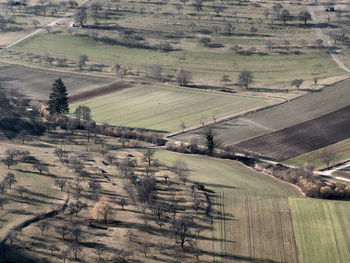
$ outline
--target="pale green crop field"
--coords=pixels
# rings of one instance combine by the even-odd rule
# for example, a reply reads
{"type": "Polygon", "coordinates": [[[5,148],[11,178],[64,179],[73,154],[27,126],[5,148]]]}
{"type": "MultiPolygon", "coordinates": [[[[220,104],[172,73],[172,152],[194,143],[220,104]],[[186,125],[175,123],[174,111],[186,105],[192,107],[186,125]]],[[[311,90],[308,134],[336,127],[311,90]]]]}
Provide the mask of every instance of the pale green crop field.
{"type": "Polygon", "coordinates": [[[218,118],[242,112],[254,108],[263,106],[273,102],[273,101],[259,98],[243,97],[227,94],[222,94],[184,88],[145,85],[130,88],[107,95],[97,97],[71,105],[71,112],[73,112],[78,105],[85,105],[91,108],[93,119],[97,122],[123,126],[144,128],[168,132],[181,130],[180,125],[183,121],[187,128],[199,124],[202,117],[208,120],[212,120],[213,113],[218,118]]]}
{"type": "MultiPolygon", "coordinates": [[[[225,145],[229,145],[233,144],[275,131],[276,131],[316,118],[349,105],[350,85],[350,79],[347,79],[336,84],[325,88],[318,92],[313,92],[278,106],[271,108],[246,116],[240,118],[217,124],[216,126],[218,135],[223,141],[225,145]]],[[[199,134],[201,130],[195,130],[197,131],[190,132],[174,137],[175,139],[187,141],[190,138],[199,134]]]]}
{"type": "Polygon", "coordinates": [[[210,158],[205,156],[187,155],[165,151],[158,151],[156,157],[170,167],[175,159],[180,158],[187,162],[190,173],[190,179],[203,185],[212,192],[211,199],[214,204],[214,246],[216,253],[215,262],[349,262],[350,258],[350,213],[350,202],[305,199],[294,187],[252,170],[234,161],[210,158]]]}
{"type": "Polygon", "coordinates": [[[329,148],[334,149],[337,154],[336,153],[335,163],[340,162],[342,161],[350,158],[350,139],[346,139],[335,144],[313,151],[285,161],[288,164],[298,166],[308,165],[312,166],[316,169],[319,169],[326,168],[326,164],[322,158],[322,153],[325,149],[329,148]]]}
{"type": "Polygon", "coordinates": [[[349,228],[350,222],[350,202],[317,200],[297,199],[290,199],[290,205],[293,217],[296,238],[298,246],[299,258],[301,262],[309,263],[314,262],[332,262],[337,263],[346,262],[350,262],[350,232],[349,228]]]}
{"type": "Polygon", "coordinates": [[[177,68],[184,67],[191,71],[195,77],[220,81],[223,74],[228,74],[233,82],[235,82],[240,71],[244,69],[248,69],[254,73],[255,80],[256,84],[265,83],[274,83],[282,81],[289,81],[296,78],[312,79],[315,74],[320,78],[344,74],[330,58],[329,54],[324,51],[318,51],[298,55],[294,54],[274,54],[266,56],[257,55],[257,54],[247,56],[245,55],[234,54],[228,50],[217,52],[199,47],[192,50],[185,49],[166,53],[159,51],[137,48],[130,48],[114,45],[109,45],[90,39],[92,38],[56,33],[58,34],[41,34],[24,41],[12,48],[19,51],[30,52],[36,54],[49,54],[53,56],[62,57],[73,60],[77,60],[80,55],[84,54],[88,56],[91,61],[106,64],[112,66],[117,63],[123,65],[144,70],[149,66],[153,64],[159,64],[163,66],[167,72],[174,74],[177,68]]]}

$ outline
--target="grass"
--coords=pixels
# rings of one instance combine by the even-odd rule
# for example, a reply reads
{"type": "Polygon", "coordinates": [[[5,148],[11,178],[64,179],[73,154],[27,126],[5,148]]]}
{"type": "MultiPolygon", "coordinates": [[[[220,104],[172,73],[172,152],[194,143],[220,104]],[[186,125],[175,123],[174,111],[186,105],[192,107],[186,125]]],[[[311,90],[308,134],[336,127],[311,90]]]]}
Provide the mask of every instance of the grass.
{"type": "Polygon", "coordinates": [[[312,262],[331,262],[338,263],[350,261],[350,252],[349,248],[350,242],[350,232],[348,227],[350,215],[350,202],[340,202],[317,200],[295,199],[291,198],[290,201],[290,205],[293,216],[296,237],[298,245],[299,259],[300,261],[305,263],[312,262]]]}
{"type": "Polygon", "coordinates": [[[14,47],[15,50],[29,52],[37,54],[43,54],[47,53],[54,56],[63,57],[73,60],[77,60],[80,54],[86,54],[92,62],[105,63],[112,66],[116,63],[129,66],[143,70],[148,66],[154,64],[161,64],[168,72],[173,73],[177,68],[186,67],[192,72],[195,77],[214,80],[219,82],[223,74],[228,74],[233,81],[236,81],[239,72],[244,69],[248,69],[254,72],[255,79],[256,83],[273,83],[283,81],[288,81],[295,78],[311,79],[315,73],[319,78],[337,75],[342,73],[331,59],[325,51],[308,53],[299,55],[291,54],[285,55],[275,54],[266,56],[254,55],[249,56],[234,54],[230,51],[216,52],[200,49],[176,51],[168,53],[143,49],[139,49],[108,45],[98,42],[87,37],[61,34],[40,34],[19,44],[14,47]]]}
{"type": "Polygon", "coordinates": [[[236,96],[229,94],[222,94],[197,90],[182,88],[163,86],[158,86],[145,85],[130,88],[107,95],[101,96],[71,105],[71,112],[79,105],[88,105],[91,109],[93,119],[99,122],[132,127],[138,127],[159,130],[167,132],[181,130],[180,125],[182,121],[188,127],[200,124],[200,119],[212,120],[213,113],[217,119],[218,118],[242,112],[252,108],[264,106],[273,101],[258,98],[242,97],[236,96]]]}
{"type": "Polygon", "coordinates": [[[212,194],[212,201],[215,205],[214,217],[215,243],[215,250],[219,259],[225,262],[257,262],[261,260],[281,262],[297,262],[297,250],[294,237],[292,220],[288,202],[288,197],[302,197],[296,188],[254,171],[236,162],[211,158],[203,156],[183,155],[166,151],[159,151],[156,156],[167,165],[171,166],[173,161],[180,158],[186,161],[190,170],[190,179],[204,185],[212,194]]]}
{"type": "MultiPolygon", "coordinates": [[[[223,141],[225,145],[233,144],[272,132],[286,128],[321,116],[349,105],[349,100],[348,100],[350,79],[348,79],[328,87],[319,92],[314,92],[278,106],[243,117],[222,123],[216,125],[218,135],[223,141]]],[[[186,141],[193,136],[198,136],[199,130],[180,135],[175,137],[175,139],[186,141]]]]}
{"type": "Polygon", "coordinates": [[[341,141],[332,145],[307,153],[285,161],[285,163],[292,165],[298,166],[302,166],[306,164],[313,166],[315,169],[319,169],[326,168],[326,164],[322,159],[322,152],[326,149],[330,148],[335,150],[337,153],[336,160],[335,158],[335,163],[340,162],[342,161],[350,158],[350,139],[346,139],[346,140],[341,141]]]}
{"type": "Polygon", "coordinates": [[[320,200],[306,199],[293,187],[260,173],[254,171],[234,161],[215,159],[203,156],[187,155],[164,151],[159,151],[156,156],[163,162],[171,166],[173,161],[180,158],[186,161],[190,170],[190,179],[203,184],[209,191],[213,191],[212,200],[216,204],[214,213],[215,249],[222,261],[247,262],[271,262],[348,262],[350,258],[349,248],[350,244],[349,217],[349,202],[320,200]]]}

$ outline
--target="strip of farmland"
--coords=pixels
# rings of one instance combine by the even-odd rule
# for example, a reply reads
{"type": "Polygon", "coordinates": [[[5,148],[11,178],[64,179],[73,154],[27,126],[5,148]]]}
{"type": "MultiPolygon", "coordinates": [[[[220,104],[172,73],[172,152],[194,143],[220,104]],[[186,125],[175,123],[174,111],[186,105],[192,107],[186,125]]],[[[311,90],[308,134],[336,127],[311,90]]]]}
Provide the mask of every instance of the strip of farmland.
{"type": "Polygon", "coordinates": [[[288,128],[251,139],[237,144],[238,151],[246,152],[271,158],[277,160],[286,160],[302,154],[308,152],[318,149],[348,138],[350,137],[350,105],[341,109],[312,120],[298,124],[288,128]]]}

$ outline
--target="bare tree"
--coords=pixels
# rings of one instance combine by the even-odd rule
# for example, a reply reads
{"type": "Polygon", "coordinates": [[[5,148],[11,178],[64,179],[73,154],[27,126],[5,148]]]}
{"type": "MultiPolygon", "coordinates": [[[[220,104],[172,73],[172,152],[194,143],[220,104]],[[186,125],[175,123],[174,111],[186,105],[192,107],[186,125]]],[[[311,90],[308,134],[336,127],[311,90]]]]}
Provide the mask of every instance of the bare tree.
{"type": "Polygon", "coordinates": [[[12,247],[14,243],[18,240],[18,236],[19,234],[17,230],[13,231],[9,236],[8,239],[10,243],[11,248],[12,247]]]}
{"type": "Polygon", "coordinates": [[[175,78],[177,82],[180,86],[187,86],[190,80],[191,76],[190,72],[188,70],[184,69],[181,68],[176,71],[175,78]]]}
{"type": "Polygon", "coordinates": [[[55,185],[57,185],[60,189],[62,192],[67,182],[68,181],[64,179],[60,179],[55,181],[55,185]]]}
{"type": "Polygon", "coordinates": [[[183,250],[185,243],[190,241],[191,239],[190,228],[192,224],[193,226],[193,218],[185,215],[182,215],[179,219],[175,220],[174,225],[174,230],[175,240],[177,244],[178,242],[183,250]]]}
{"type": "Polygon", "coordinates": [[[23,197],[23,195],[27,190],[25,187],[20,185],[20,186],[17,187],[16,190],[20,196],[22,199],[23,197]]]}
{"type": "Polygon", "coordinates": [[[55,228],[55,232],[61,235],[63,240],[65,240],[65,236],[69,234],[71,231],[72,230],[68,227],[64,225],[60,226],[56,226],[55,228]]]}
{"type": "Polygon", "coordinates": [[[241,86],[245,86],[247,90],[249,85],[249,84],[253,82],[253,73],[250,71],[246,70],[242,70],[239,75],[238,78],[238,84],[241,86]]]}
{"type": "Polygon", "coordinates": [[[0,196],[0,207],[2,211],[4,206],[4,205],[8,203],[8,199],[5,197],[0,196]]]}
{"type": "Polygon", "coordinates": [[[10,190],[11,189],[13,184],[17,182],[17,181],[14,174],[11,173],[7,173],[7,174],[4,181],[8,186],[10,190]]]}
{"type": "Polygon", "coordinates": [[[43,172],[47,172],[49,171],[47,167],[47,166],[42,163],[38,161],[39,162],[35,162],[32,166],[34,170],[38,170],[41,175],[43,172]]]}
{"type": "Polygon", "coordinates": [[[291,86],[295,86],[298,90],[301,85],[302,85],[303,81],[302,79],[296,79],[291,81],[291,86]]]}
{"type": "Polygon", "coordinates": [[[78,259],[79,254],[82,250],[80,243],[75,241],[75,239],[70,245],[70,247],[74,255],[75,260],[79,260],[78,259]]]}
{"type": "Polygon", "coordinates": [[[177,174],[184,183],[186,182],[188,175],[188,167],[187,163],[183,160],[179,158],[173,162],[173,166],[172,167],[173,171],[177,174]]]}
{"type": "Polygon", "coordinates": [[[146,258],[148,253],[149,254],[151,250],[151,245],[152,247],[151,243],[147,242],[142,242],[141,245],[138,250],[143,254],[144,254],[144,255],[146,258]]]}
{"type": "Polygon", "coordinates": [[[336,159],[337,155],[337,152],[335,148],[330,146],[325,148],[324,148],[321,153],[321,158],[326,164],[328,168],[333,161],[333,165],[336,159]]]}
{"type": "Polygon", "coordinates": [[[124,198],[120,199],[119,204],[121,207],[123,211],[124,209],[124,207],[128,205],[126,200],[127,199],[124,198]]]}
{"type": "Polygon", "coordinates": [[[307,11],[301,11],[298,16],[300,21],[303,21],[304,23],[305,26],[308,20],[311,20],[311,16],[309,12],[307,11]]]}
{"type": "Polygon", "coordinates": [[[79,212],[80,212],[85,208],[88,206],[84,203],[80,201],[75,201],[77,202],[71,203],[69,205],[69,209],[70,213],[75,214],[76,218],[77,217],[79,212]]]}
{"type": "Polygon", "coordinates": [[[143,161],[147,162],[149,166],[151,166],[151,162],[153,158],[153,156],[155,152],[155,150],[153,149],[147,149],[145,153],[144,151],[143,158],[142,157],[143,161]]]}
{"type": "Polygon", "coordinates": [[[42,236],[44,233],[44,231],[48,230],[50,226],[49,223],[48,223],[45,221],[42,220],[36,224],[36,227],[40,229],[41,233],[42,236]]]}

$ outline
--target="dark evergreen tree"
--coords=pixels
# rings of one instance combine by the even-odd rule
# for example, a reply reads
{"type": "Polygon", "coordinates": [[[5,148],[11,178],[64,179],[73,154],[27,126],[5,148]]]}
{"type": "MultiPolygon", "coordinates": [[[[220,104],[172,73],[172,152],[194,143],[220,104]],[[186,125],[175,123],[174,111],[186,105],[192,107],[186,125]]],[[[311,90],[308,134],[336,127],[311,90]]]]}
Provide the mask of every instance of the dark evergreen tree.
{"type": "Polygon", "coordinates": [[[53,84],[49,98],[49,105],[48,109],[51,115],[57,114],[68,113],[69,111],[68,98],[68,94],[65,86],[61,79],[57,79],[53,84]]]}

